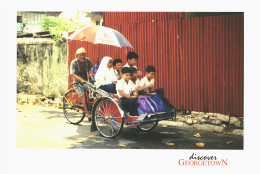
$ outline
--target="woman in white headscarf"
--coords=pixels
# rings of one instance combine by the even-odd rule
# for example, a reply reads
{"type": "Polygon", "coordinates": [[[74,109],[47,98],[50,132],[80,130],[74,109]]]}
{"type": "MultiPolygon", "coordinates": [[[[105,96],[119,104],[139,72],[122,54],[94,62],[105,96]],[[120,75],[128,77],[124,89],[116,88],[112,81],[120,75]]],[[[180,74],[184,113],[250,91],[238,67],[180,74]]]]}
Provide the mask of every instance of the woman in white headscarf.
{"type": "Polygon", "coordinates": [[[105,56],[101,61],[100,65],[97,72],[96,73],[95,78],[96,82],[95,83],[96,87],[101,89],[109,93],[116,93],[115,85],[117,80],[114,72],[112,62],[112,58],[107,56],[105,56]]]}

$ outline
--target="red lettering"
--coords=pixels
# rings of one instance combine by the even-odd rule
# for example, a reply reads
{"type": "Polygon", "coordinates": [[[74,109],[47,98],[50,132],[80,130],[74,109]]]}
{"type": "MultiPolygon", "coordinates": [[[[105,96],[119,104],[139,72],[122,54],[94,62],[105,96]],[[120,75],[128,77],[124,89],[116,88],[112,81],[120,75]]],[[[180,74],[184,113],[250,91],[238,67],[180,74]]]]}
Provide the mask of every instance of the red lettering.
{"type": "Polygon", "coordinates": [[[215,165],[215,161],[211,161],[210,160],[210,165],[213,166],[215,165]],[[213,164],[211,163],[213,162],[213,164]]]}
{"type": "Polygon", "coordinates": [[[216,161],[216,165],[220,165],[220,161],[216,161]]]}
{"type": "Polygon", "coordinates": [[[205,166],[205,161],[202,161],[202,165],[205,166]]]}
{"type": "Polygon", "coordinates": [[[201,166],[201,162],[203,161],[198,161],[198,165],[201,166]]]}
{"type": "Polygon", "coordinates": [[[227,158],[226,161],[223,159],[222,160],[222,167],[224,162],[227,167],[227,158]]]}
{"type": "Polygon", "coordinates": [[[184,162],[181,163],[181,161],[184,161],[184,159],[181,159],[178,161],[179,165],[183,166],[184,164],[184,162]]]}
{"type": "Polygon", "coordinates": [[[188,160],[180,159],[178,162],[179,165],[182,166],[216,166],[214,165],[219,166],[223,165],[222,166],[226,165],[227,167],[227,158],[226,160],[222,159],[222,161],[210,161],[206,160],[208,161],[192,160],[188,160]]]}

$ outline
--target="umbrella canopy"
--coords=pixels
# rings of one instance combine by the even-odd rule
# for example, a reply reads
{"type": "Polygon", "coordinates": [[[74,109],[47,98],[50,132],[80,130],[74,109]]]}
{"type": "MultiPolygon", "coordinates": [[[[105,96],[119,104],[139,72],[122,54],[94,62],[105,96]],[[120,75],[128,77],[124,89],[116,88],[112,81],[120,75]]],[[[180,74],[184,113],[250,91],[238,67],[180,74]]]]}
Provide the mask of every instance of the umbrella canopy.
{"type": "Polygon", "coordinates": [[[104,44],[116,46],[121,48],[122,47],[129,47],[133,48],[132,46],[126,38],[119,32],[113,29],[107,27],[99,26],[95,26],[91,27],[84,27],[76,31],[67,38],[70,40],[78,40],[90,42],[96,44],[104,44]]]}

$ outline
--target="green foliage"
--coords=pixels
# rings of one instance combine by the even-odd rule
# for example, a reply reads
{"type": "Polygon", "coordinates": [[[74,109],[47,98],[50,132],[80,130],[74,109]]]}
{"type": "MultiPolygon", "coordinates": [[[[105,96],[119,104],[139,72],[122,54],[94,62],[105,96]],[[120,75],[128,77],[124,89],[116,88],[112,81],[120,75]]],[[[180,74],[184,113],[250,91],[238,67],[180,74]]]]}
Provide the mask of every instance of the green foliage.
{"type": "Polygon", "coordinates": [[[57,45],[59,45],[66,40],[63,38],[62,33],[65,31],[74,31],[87,25],[88,24],[81,24],[72,22],[71,20],[59,18],[57,17],[47,17],[43,19],[42,26],[42,31],[50,31],[50,33],[57,45]]]}

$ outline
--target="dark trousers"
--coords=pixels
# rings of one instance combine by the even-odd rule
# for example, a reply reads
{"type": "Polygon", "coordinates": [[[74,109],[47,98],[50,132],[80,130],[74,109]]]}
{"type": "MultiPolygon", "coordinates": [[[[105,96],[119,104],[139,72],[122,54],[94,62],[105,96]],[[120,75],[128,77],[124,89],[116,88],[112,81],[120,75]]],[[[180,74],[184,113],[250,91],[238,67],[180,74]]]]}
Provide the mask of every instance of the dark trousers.
{"type": "Polygon", "coordinates": [[[156,93],[160,95],[164,96],[164,92],[163,88],[159,88],[155,90],[156,93]]]}
{"type": "Polygon", "coordinates": [[[130,113],[131,116],[135,116],[139,115],[137,113],[137,109],[138,105],[137,102],[138,98],[123,98],[125,97],[121,98],[121,103],[125,111],[130,113]]]}
{"type": "Polygon", "coordinates": [[[106,85],[101,85],[99,88],[109,93],[117,94],[115,93],[117,93],[116,90],[116,85],[114,84],[110,84],[106,85]]]}

